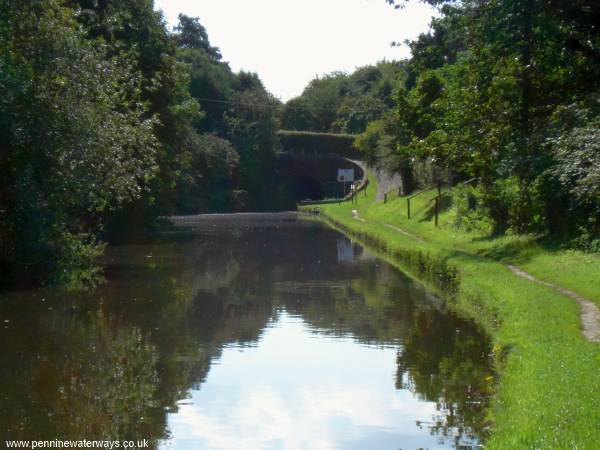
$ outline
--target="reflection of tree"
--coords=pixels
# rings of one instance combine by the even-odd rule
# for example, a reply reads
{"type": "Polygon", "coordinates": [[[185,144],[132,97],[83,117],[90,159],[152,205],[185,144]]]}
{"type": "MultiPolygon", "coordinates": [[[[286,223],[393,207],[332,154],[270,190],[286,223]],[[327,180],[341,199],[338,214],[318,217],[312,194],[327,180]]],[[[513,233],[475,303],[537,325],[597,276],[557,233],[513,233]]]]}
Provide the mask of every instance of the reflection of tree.
{"type": "Polygon", "coordinates": [[[136,436],[161,437],[162,430],[147,423],[152,420],[146,412],[153,410],[156,385],[156,364],[155,349],[139,328],[113,328],[111,320],[99,313],[86,317],[70,317],[59,312],[51,312],[40,317],[36,323],[23,321],[15,324],[14,333],[0,344],[3,360],[1,375],[3,382],[3,394],[0,398],[1,410],[5,412],[0,419],[0,428],[6,430],[6,437],[26,439],[53,439],[60,435],[70,439],[111,436],[115,439],[132,438],[136,436]]]}
{"type": "Polygon", "coordinates": [[[355,267],[353,271],[349,272],[345,281],[327,284],[309,283],[287,286],[278,299],[284,303],[287,310],[299,315],[319,332],[345,335],[351,333],[354,338],[364,343],[387,344],[397,344],[408,331],[412,324],[409,319],[415,307],[430,309],[435,308],[427,299],[425,293],[409,279],[401,276],[393,269],[387,265],[377,266],[375,262],[355,267]]]}
{"type": "Polygon", "coordinates": [[[431,298],[407,278],[400,276],[388,266],[378,267],[368,263],[345,284],[330,286],[326,295],[317,295],[317,290],[304,290],[297,286],[279,297],[289,311],[299,315],[320,332],[354,336],[359,342],[383,345],[399,345],[396,385],[398,389],[409,389],[425,401],[435,401],[439,412],[430,424],[422,424],[441,437],[454,440],[456,445],[476,440],[485,430],[484,410],[491,392],[492,368],[489,344],[473,324],[462,320],[445,311],[442,304],[431,298]]]}
{"type": "Polygon", "coordinates": [[[483,339],[473,325],[451,317],[445,317],[440,313],[428,314],[418,311],[412,316],[413,324],[398,354],[397,388],[409,388],[425,400],[436,402],[438,413],[429,426],[432,433],[455,440],[455,445],[472,442],[485,431],[485,422],[484,411],[491,393],[493,372],[490,357],[489,343],[483,339]]]}
{"type": "Polygon", "coordinates": [[[203,382],[214,358],[219,356],[224,345],[235,341],[244,345],[256,341],[274,313],[268,291],[270,271],[261,271],[260,258],[240,269],[240,262],[245,260],[235,239],[221,237],[215,240],[171,242],[151,245],[116,248],[106,261],[108,283],[91,293],[72,294],[66,297],[46,292],[37,296],[16,294],[0,302],[0,317],[9,318],[10,327],[4,330],[0,344],[3,360],[0,369],[0,382],[3,394],[0,398],[0,410],[11,412],[0,416],[0,429],[7,431],[2,439],[76,439],[83,438],[130,439],[147,438],[155,441],[166,438],[166,414],[177,409],[176,403],[187,396],[190,388],[203,382]]]}
{"type": "Polygon", "coordinates": [[[10,325],[3,333],[0,346],[2,352],[0,410],[11,412],[0,417],[0,427],[10,439],[143,438],[158,440],[166,438],[166,413],[177,410],[177,402],[185,398],[191,388],[201,388],[213,361],[227,344],[253,345],[280,308],[301,316],[315,332],[351,336],[363,343],[400,346],[398,357],[398,388],[408,388],[427,400],[437,402],[439,413],[430,429],[441,436],[479,434],[483,427],[481,412],[490,389],[485,379],[490,373],[486,345],[473,327],[445,313],[414,284],[383,263],[373,260],[337,263],[336,233],[312,225],[299,233],[296,228],[246,230],[240,227],[180,237],[151,245],[114,248],[107,259],[107,284],[94,292],[63,297],[16,295],[0,303],[0,317],[10,318],[10,325]]]}

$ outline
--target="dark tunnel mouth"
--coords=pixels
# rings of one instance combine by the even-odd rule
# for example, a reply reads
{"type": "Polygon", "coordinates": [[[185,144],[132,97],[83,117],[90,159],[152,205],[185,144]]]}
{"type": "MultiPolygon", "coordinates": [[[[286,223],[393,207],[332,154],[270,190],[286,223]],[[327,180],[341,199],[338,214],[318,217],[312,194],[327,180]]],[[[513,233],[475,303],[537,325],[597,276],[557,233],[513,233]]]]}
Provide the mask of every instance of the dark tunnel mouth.
{"type": "Polygon", "coordinates": [[[308,176],[298,177],[290,181],[285,188],[292,194],[294,194],[295,201],[308,200],[306,199],[315,200],[321,200],[324,196],[324,190],[322,185],[315,178],[308,176]]]}
{"type": "Polygon", "coordinates": [[[314,178],[309,176],[299,176],[292,179],[283,185],[280,191],[282,196],[282,201],[290,208],[295,208],[296,204],[303,200],[322,200],[325,195],[325,190],[321,183],[314,178]]]}

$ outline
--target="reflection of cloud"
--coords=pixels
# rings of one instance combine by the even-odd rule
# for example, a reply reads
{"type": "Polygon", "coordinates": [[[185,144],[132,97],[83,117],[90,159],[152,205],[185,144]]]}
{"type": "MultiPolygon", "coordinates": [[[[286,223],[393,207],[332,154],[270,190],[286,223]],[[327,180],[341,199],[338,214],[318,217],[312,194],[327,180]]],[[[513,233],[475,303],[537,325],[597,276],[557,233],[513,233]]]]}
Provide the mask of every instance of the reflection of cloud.
{"type": "Polygon", "coordinates": [[[394,429],[397,424],[390,412],[394,412],[401,415],[415,415],[421,417],[429,417],[434,409],[430,403],[415,403],[410,397],[408,402],[401,396],[391,398],[382,391],[378,392],[373,392],[369,390],[349,390],[326,393],[304,392],[306,414],[314,420],[325,420],[329,417],[339,415],[351,419],[353,423],[363,426],[394,429]]]}
{"type": "Polygon", "coordinates": [[[267,331],[257,348],[243,350],[232,348],[225,349],[219,365],[214,366],[201,390],[192,392],[192,404],[181,405],[178,413],[168,416],[173,440],[167,448],[184,449],[229,449],[242,450],[275,449],[294,450],[309,449],[330,450],[353,447],[348,442],[365,442],[376,435],[385,437],[386,448],[399,448],[403,442],[423,442],[424,447],[435,448],[438,440],[429,436],[428,430],[419,430],[415,424],[416,419],[429,420],[435,411],[435,404],[420,402],[408,391],[395,391],[393,378],[395,357],[395,349],[368,348],[357,344],[350,339],[315,339],[301,322],[283,314],[281,324],[267,331]]]}

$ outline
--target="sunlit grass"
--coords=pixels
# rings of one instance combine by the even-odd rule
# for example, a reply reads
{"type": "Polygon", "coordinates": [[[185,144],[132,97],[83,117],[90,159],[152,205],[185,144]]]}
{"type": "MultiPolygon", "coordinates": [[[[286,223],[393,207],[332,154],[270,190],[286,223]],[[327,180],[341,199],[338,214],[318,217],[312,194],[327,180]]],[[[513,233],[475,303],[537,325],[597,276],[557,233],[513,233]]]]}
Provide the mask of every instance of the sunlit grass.
{"type": "Polygon", "coordinates": [[[440,227],[436,228],[429,218],[431,204],[427,202],[437,194],[434,190],[412,200],[412,220],[406,218],[406,199],[394,198],[385,204],[375,201],[376,185],[372,182],[365,196],[361,194],[354,205],[350,202],[322,206],[321,210],[329,217],[356,233],[363,233],[385,242],[390,252],[396,249],[418,250],[433,257],[441,257],[460,270],[460,289],[452,305],[459,312],[476,320],[493,338],[500,379],[490,410],[492,432],[486,446],[490,448],[513,449],[517,448],[582,449],[600,448],[600,345],[586,341],[582,335],[579,308],[576,302],[550,289],[513,275],[505,266],[506,262],[516,263],[536,276],[563,285],[600,303],[600,260],[596,256],[544,246],[531,236],[512,236],[492,239],[484,235],[457,230],[450,224],[451,212],[446,208],[440,215],[440,227]],[[424,244],[389,228],[385,224],[397,226],[424,239],[424,244]],[[355,209],[367,222],[356,221],[351,211],[355,209]]]}
{"type": "Polygon", "coordinates": [[[490,257],[506,263],[518,265],[538,278],[561,285],[581,294],[600,305],[600,256],[573,250],[562,249],[558,243],[545,241],[536,236],[522,235],[499,236],[494,238],[479,232],[468,232],[455,228],[452,223],[451,205],[447,201],[439,216],[439,226],[435,227],[432,217],[434,205],[432,200],[437,194],[437,190],[433,189],[411,199],[411,220],[407,219],[406,197],[394,197],[386,203],[375,202],[376,182],[371,182],[366,197],[360,196],[356,204],[345,203],[340,206],[324,208],[325,212],[345,211],[351,216],[351,209],[356,209],[360,217],[385,224],[397,226],[424,239],[437,246],[442,246],[447,249],[456,249],[490,257]]]}

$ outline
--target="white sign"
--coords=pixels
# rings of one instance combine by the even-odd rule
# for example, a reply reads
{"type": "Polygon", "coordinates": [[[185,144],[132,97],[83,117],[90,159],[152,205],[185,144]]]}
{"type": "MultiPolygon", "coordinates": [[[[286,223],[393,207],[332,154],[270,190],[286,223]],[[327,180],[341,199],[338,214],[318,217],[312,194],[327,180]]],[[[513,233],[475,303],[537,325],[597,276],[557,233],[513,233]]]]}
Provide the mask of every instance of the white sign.
{"type": "Polygon", "coordinates": [[[338,169],[338,173],[337,178],[338,182],[353,182],[354,180],[354,169],[338,169]]]}

